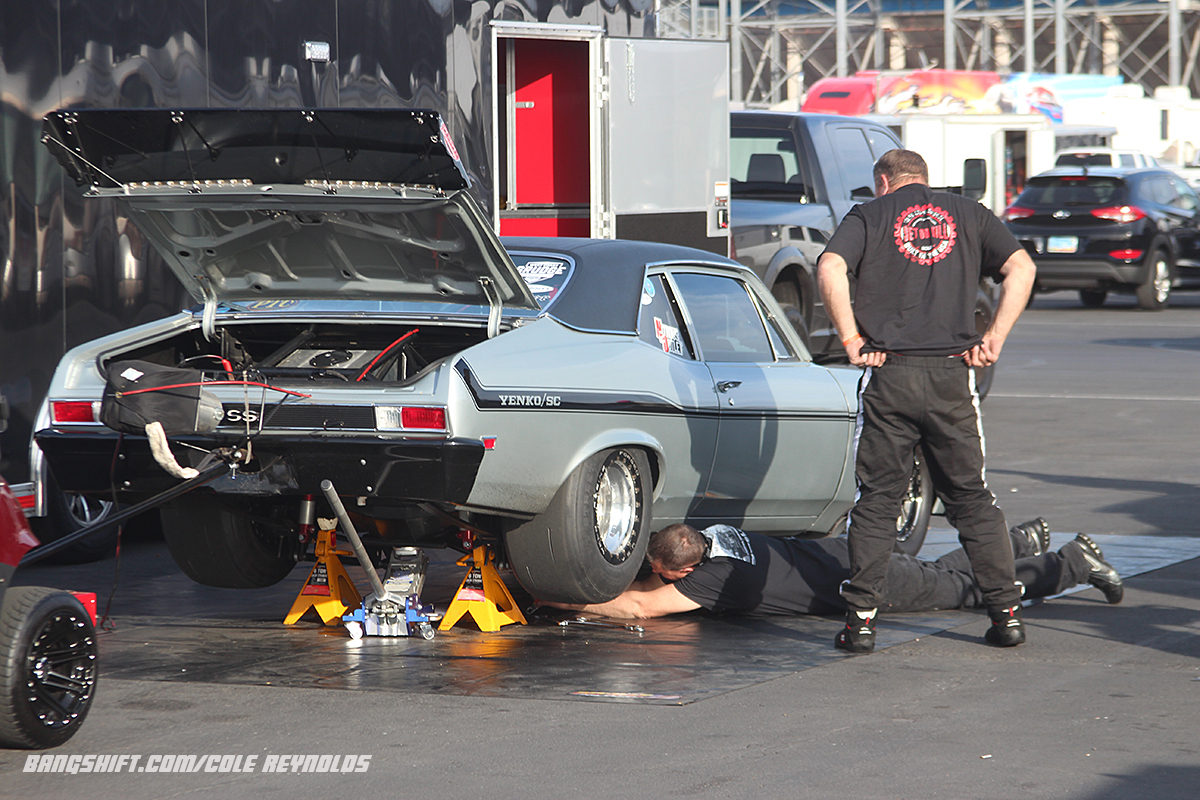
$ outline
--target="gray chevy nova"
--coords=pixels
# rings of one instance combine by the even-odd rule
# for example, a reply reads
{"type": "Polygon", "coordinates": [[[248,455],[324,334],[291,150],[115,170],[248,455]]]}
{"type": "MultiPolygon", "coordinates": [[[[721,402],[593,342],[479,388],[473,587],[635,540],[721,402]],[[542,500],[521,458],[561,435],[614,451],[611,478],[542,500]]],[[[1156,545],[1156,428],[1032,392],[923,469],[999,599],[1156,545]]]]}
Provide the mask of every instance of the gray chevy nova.
{"type": "MultiPolygon", "coordinates": [[[[194,309],[71,350],[57,370],[35,440],[62,489],[130,503],[156,495],[217,460],[232,465],[228,473],[162,507],[163,531],[173,556],[188,577],[207,585],[251,588],[277,583],[312,549],[302,535],[318,517],[329,517],[319,485],[331,480],[372,549],[401,544],[462,547],[464,534],[496,544],[530,594],[553,601],[602,601],[624,590],[641,564],[651,528],[683,520],[700,526],[721,521],[764,533],[826,535],[836,529],[853,500],[852,441],[858,371],[814,364],[761,281],[735,262],[683,247],[630,241],[497,238],[472,199],[444,128],[434,113],[417,111],[62,111],[46,120],[46,141],[90,196],[115,197],[201,304],[194,309]]],[[[898,527],[923,537],[929,491],[898,511],[898,527]]]]}

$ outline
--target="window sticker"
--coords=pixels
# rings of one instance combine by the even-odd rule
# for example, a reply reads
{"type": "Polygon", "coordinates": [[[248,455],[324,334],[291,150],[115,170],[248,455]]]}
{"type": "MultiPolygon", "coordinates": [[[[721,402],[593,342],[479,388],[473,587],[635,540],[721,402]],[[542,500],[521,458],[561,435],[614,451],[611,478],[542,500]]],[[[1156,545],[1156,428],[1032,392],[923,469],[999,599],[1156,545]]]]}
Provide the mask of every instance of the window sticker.
{"type": "Polygon", "coordinates": [[[540,306],[544,307],[555,295],[563,282],[562,277],[568,268],[568,263],[558,260],[532,260],[517,264],[518,272],[524,280],[540,306]]]}
{"type": "Polygon", "coordinates": [[[664,324],[661,318],[654,317],[654,327],[656,339],[659,341],[665,353],[683,356],[684,352],[683,344],[679,329],[675,327],[664,324]]]}
{"type": "Polygon", "coordinates": [[[643,292],[641,296],[641,305],[645,306],[652,304],[656,291],[653,283],[649,278],[645,278],[643,286],[643,292]]]}

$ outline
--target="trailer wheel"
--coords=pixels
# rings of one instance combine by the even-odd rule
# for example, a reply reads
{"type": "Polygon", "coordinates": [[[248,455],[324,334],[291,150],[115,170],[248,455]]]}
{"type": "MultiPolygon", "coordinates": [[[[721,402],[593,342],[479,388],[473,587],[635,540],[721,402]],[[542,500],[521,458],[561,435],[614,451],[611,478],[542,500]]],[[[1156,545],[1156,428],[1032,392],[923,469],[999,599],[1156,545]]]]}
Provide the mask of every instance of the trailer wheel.
{"type": "Polygon", "coordinates": [[[640,569],[649,540],[651,487],[649,461],[643,450],[623,448],[603,451],[588,458],[569,476],[544,513],[506,533],[507,552],[518,581],[536,599],[572,603],[607,602],[628,587],[640,569]]]}
{"type": "Polygon", "coordinates": [[[90,616],[79,601],[70,593],[42,587],[14,587],[6,591],[0,613],[0,746],[20,748],[45,748],[61,745],[73,736],[84,720],[92,703],[97,673],[96,661],[97,649],[95,632],[90,616]]]}
{"type": "Polygon", "coordinates": [[[276,584],[288,575],[297,562],[295,548],[266,516],[253,514],[249,506],[238,507],[211,493],[192,492],[163,506],[160,511],[164,538],[174,560],[184,574],[199,584],[220,588],[263,588],[276,584]]]}

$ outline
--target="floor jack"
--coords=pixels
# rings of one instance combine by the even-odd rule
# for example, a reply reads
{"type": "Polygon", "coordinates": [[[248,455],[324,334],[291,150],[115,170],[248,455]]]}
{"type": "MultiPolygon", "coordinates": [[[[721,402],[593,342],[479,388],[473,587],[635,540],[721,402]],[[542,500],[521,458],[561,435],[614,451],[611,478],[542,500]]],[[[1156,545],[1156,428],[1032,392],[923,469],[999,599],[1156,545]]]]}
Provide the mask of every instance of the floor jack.
{"type": "MultiPolygon", "coordinates": [[[[378,576],[361,540],[331,482],[326,480],[321,483],[322,491],[331,505],[356,557],[372,585],[373,593],[355,603],[358,607],[352,608],[342,600],[338,614],[354,640],[366,635],[391,636],[409,636],[418,635],[431,640],[435,634],[433,624],[438,619],[432,606],[420,604],[419,593],[423,585],[428,559],[416,548],[394,548],[387,569],[388,581],[386,585],[378,576]]],[[[336,556],[352,554],[329,550],[326,570],[330,570],[333,563],[345,574],[336,556]]],[[[304,604],[304,591],[297,599],[297,605],[304,604]]],[[[322,540],[318,537],[318,557],[322,540]]],[[[294,621],[290,613],[286,623],[294,621]]],[[[310,607],[305,604],[300,613],[310,607]]],[[[322,614],[326,622],[331,621],[322,614]]]]}

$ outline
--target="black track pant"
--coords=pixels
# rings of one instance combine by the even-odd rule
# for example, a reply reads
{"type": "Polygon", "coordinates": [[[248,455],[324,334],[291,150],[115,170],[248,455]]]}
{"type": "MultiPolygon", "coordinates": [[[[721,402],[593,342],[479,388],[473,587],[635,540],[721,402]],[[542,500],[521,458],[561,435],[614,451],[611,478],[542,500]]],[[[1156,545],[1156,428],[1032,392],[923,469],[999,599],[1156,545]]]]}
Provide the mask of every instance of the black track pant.
{"type": "Polygon", "coordinates": [[[867,610],[884,605],[884,588],[896,533],[896,521],[911,478],[914,449],[922,443],[949,522],[956,528],[982,595],[983,605],[990,609],[1006,608],[1019,602],[1021,596],[1014,569],[1014,558],[1005,519],[985,481],[983,433],[973,373],[961,358],[889,356],[882,367],[866,369],[859,385],[859,411],[856,438],[856,475],[858,491],[848,530],[852,577],[842,585],[841,593],[851,609],[867,610]]]}
{"type": "MultiPolygon", "coordinates": [[[[957,549],[933,562],[895,553],[889,559],[885,591],[880,607],[881,611],[902,612],[984,607],[983,595],[974,577],[969,560],[964,550],[957,549]]],[[[1025,589],[1024,599],[1046,598],[1087,581],[1090,569],[1079,548],[1068,546],[1033,558],[1027,538],[1021,536],[1010,536],[1016,558],[1015,567],[1017,579],[1025,589]]]]}

